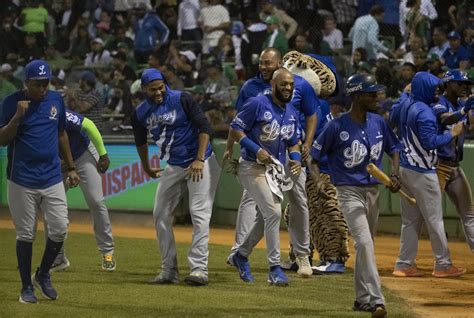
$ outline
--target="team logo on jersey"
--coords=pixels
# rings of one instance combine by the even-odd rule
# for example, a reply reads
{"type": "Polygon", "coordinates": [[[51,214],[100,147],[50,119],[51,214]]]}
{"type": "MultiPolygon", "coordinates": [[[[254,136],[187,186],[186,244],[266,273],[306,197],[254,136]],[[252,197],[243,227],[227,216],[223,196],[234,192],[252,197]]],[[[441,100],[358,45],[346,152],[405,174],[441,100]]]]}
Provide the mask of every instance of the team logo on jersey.
{"type": "Polygon", "coordinates": [[[53,105],[50,110],[50,114],[49,119],[53,120],[57,120],[57,108],[53,105]]]}
{"type": "Polygon", "coordinates": [[[380,131],[378,131],[376,136],[374,137],[377,139],[382,139],[383,137],[383,136],[380,131]]]}
{"type": "Polygon", "coordinates": [[[276,140],[280,135],[283,140],[285,139],[289,140],[293,135],[295,130],[295,126],[294,124],[282,125],[280,128],[280,124],[275,120],[272,121],[272,122],[263,126],[261,130],[262,130],[262,135],[260,135],[260,140],[264,142],[276,140]]]}
{"type": "Polygon", "coordinates": [[[176,110],[173,110],[175,111],[165,113],[158,115],[157,115],[153,113],[150,117],[148,117],[146,121],[147,125],[147,129],[150,130],[155,128],[159,125],[173,125],[176,120],[177,114],[176,110]]]}
{"type": "Polygon", "coordinates": [[[66,117],[67,121],[68,121],[74,124],[78,124],[80,121],[78,116],[72,113],[68,112],[66,112],[66,117]]]}
{"type": "Polygon", "coordinates": [[[346,168],[352,168],[362,163],[364,160],[367,154],[367,147],[362,143],[358,140],[353,140],[350,147],[347,147],[344,151],[344,157],[348,160],[344,162],[344,164],[346,168]]]}
{"type": "Polygon", "coordinates": [[[271,120],[272,118],[272,113],[268,111],[267,110],[264,114],[264,116],[263,116],[265,120],[271,120]]]}
{"type": "Polygon", "coordinates": [[[43,65],[40,65],[39,67],[39,71],[38,75],[42,76],[46,74],[45,67],[47,66],[43,65]]]}
{"type": "Polygon", "coordinates": [[[347,131],[343,131],[341,132],[340,132],[339,136],[342,141],[346,141],[348,140],[350,136],[348,132],[347,131]]]}

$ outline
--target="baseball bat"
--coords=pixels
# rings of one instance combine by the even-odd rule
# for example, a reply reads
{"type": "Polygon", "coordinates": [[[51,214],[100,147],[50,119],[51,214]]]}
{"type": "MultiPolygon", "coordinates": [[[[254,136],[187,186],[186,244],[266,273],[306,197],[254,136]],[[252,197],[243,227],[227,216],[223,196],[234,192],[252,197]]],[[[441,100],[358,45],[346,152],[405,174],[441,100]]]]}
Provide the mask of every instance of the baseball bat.
{"type": "MultiPolygon", "coordinates": [[[[381,170],[375,165],[375,164],[372,163],[368,164],[366,169],[368,173],[374,177],[383,184],[388,187],[392,186],[392,182],[390,178],[381,170]]],[[[401,188],[399,191],[400,195],[406,199],[410,204],[416,204],[416,199],[408,194],[404,191],[401,188]]]]}

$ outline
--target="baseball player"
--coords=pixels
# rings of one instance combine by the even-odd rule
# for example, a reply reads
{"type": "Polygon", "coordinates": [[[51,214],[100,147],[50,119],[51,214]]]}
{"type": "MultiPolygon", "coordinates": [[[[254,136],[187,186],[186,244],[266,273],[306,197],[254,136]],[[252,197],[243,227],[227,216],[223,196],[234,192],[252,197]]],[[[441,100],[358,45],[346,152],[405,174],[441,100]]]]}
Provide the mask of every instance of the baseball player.
{"type": "MultiPolygon", "coordinates": [[[[93,219],[95,237],[99,250],[102,255],[102,269],[106,271],[114,271],[116,267],[115,259],[113,254],[114,248],[114,244],[111,225],[108,210],[105,204],[102,188],[102,181],[99,173],[105,173],[109,166],[110,162],[100,133],[96,126],[92,121],[80,114],[66,108],[66,124],[65,129],[68,134],[70,146],[76,170],[81,179],[79,185],[83,193],[92,215],[93,219]]],[[[70,262],[66,256],[63,246],[51,268],[51,271],[58,271],[63,270],[70,266],[70,262]]],[[[67,192],[69,187],[68,182],[64,179],[65,188],[67,192]]]]}
{"type": "Polygon", "coordinates": [[[455,125],[448,131],[439,134],[436,119],[430,104],[436,101],[437,96],[442,89],[442,80],[427,72],[417,72],[412,80],[410,96],[401,103],[390,113],[390,120],[396,125],[402,141],[404,149],[401,153],[400,174],[406,187],[416,200],[416,205],[412,205],[401,199],[401,212],[402,222],[400,244],[400,252],[394,268],[393,275],[397,277],[416,277],[423,276],[424,272],[418,269],[415,262],[417,253],[419,235],[423,221],[427,227],[432,248],[435,258],[435,263],[432,275],[440,278],[462,276],[467,270],[452,266],[447,240],[445,235],[441,201],[441,195],[438,178],[436,174],[437,155],[436,148],[448,144],[456,137],[462,134],[464,124],[460,123],[455,125]]]}
{"type": "Polygon", "coordinates": [[[265,236],[270,270],[268,278],[269,283],[273,285],[284,286],[288,285],[288,280],[280,266],[280,251],[279,228],[281,216],[281,204],[280,200],[270,187],[265,176],[266,169],[265,165],[270,165],[274,158],[284,165],[287,159],[287,150],[289,154],[289,163],[292,175],[297,175],[301,169],[301,154],[299,150],[297,131],[298,127],[297,118],[298,114],[291,102],[295,83],[292,74],[282,67],[274,72],[272,78],[272,93],[251,98],[245,103],[231,124],[231,137],[240,142],[241,148],[241,158],[238,169],[238,177],[241,184],[255,201],[258,208],[257,216],[253,225],[238,249],[232,256],[232,264],[238,268],[240,277],[244,282],[252,282],[254,279],[251,273],[248,258],[256,244],[265,236]]]}
{"type": "Polygon", "coordinates": [[[58,295],[51,282],[49,271],[66,238],[68,221],[66,196],[62,181],[59,151],[63,157],[68,170],[67,177],[71,187],[76,186],[80,179],[76,171],[69,146],[68,137],[65,131],[65,109],[62,97],[56,92],[48,90],[51,73],[48,63],[42,60],[34,60],[25,66],[25,88],[5,98],[0,110],[0,146],[8,145],[8,164],[7,168],[8,190],[8,204],[16,232],[16,251],[22,287],[19,299],[20,303],[37,303],[33,285],[37,288],[46,299],[55,300],[58,295]],[[32,245],[35,238],[37,217],[41,211],[47,223],[49,234],[41,263],[35,273],[31,277],[32,245]]]}
{"type": "MultiPolygon", "coordinates": [[[[296,260],[299,266],[298,273],[305,278],[313,275],[309,260],[309,224],[307,199],[305,189],[306,172],[302,171],[299,175],[294,176],[294,186],[290,191],[286,192],[292,209],[289,214],[288,227],[293,245],[293,250],[296,255],[296,260]]],[[[294,92],[291,102],[297,112],[297,118],[299,127],[306,132],[306,140],[301,135],[300,139],[304,139],[302,146],[303,158],[308,156],[312,141],[316,128],[316,110],[318,106],[318,100],[313,88],[306,80],[299,76],[294,76],[294,92]]],[[[281,65],[281,54],[276,48],[267,48],[261,52],[259,63],[259,74],[245,83],[240,91],[236,106],[237,111],[241,111],[247,100],[252,97],[270,93],[272,86],[270,82],[274,73],[281,65]]],[[[238,249],[254,224],[256,215],[256,204],[248,190],[244,189],[238,211],[236,223],[236,240],[228,259],[228,263],[232,265],[232,257],[238,249]]],[[[226,151],[222,160],[227,160],[231,158],[233,144],[236,140],[229,134],[226,151]]]]}
{"type": "Polygon", "coordinates": [[[310,172],[314,182],[321,195],[327,196],[323,188],[323,182],[320,178],[319,162],[324,155],[328,155],[328,165],[331,178],[337,190],[337,196],[354,242],[356,257],[354,273],[356,299],[352,310],[372,312],[372,317],[385,317],[387,312],[385,308],[385,302],[381,289],[380,279],[377,271],[374,250],[374,239],[379,213],[377,204],[378,194],[378,181],[366,172],[366,168],[369,163],[373,163],[381,167],[383,152],[387,153],[392,158],[392,169],[393,173],[391,177],[393,184],[390,190],[394,192],[399,190],[400,184],[397,176],[399,161],[399,142],[382,117],[373,113],[377,106],[377,91],[383,89],[383,85],[377,85],[373,76],[369,75],[355,74],[348,79],[346,85],[346,93],[352,98],[352,106],[349,112],[330,122],[314,142],[311,154],[313,160],[310,165],[310,172]]]}
{"type": "MultiPolygon", "coordinates": [[[[474,208],[472,200],[472,192],[463,170],[459,165],[463,158],[463,150],[465,135],[466,134],[462,133],[447,144],[437,148],[439,161],[437,167],[437,173],[441,191],[445,191],[453,204],[455,205],[464,228],[466,239],[472,252],[474,252],[474,208]]],[[[444,133],[450,126],[459,122],[467,122],[468,113],[474,106],[474,98],[472,98],[465,103],[459,99],[469,95],[469,89],[472,84],[465,73],[457,69],[447,71],[443,79],[445,86],[445,92],[433,106],[433,111],[438,121],[438,133],[444,133]]]]}
{"type": "Polygon", "coordinates": [[[187,187],[189,194],[189,208],[193,226],[192,245],[187,257],[191,272],[185,279],[186,284],[200,286],[208,284],[208,256],[209,224],[211,216],[214,197],[220,173],[220,168],[209,142],[210,126],[201,110],[189,95],[175,90],[171,90],[161,72],[155,69],[151,68],[144,71],[141,78],[142,89],[146,96],[146,100],[136,107],[132,116],[132,122],[137,150],[146,173],[153,178],[160,178],[160,183],[157,190],[153,213],[162,263],[161,273],[150,282],[156,284],[178,284],[179,280],[175,241],[172,229],[173,217],[172,213],[178,204],[187,187]],[[161,160],[166,160],[168,164],[164,170],[150,167],[148,156],[148,149],[147,138],[148,132],[159,147],[161,160]]]}

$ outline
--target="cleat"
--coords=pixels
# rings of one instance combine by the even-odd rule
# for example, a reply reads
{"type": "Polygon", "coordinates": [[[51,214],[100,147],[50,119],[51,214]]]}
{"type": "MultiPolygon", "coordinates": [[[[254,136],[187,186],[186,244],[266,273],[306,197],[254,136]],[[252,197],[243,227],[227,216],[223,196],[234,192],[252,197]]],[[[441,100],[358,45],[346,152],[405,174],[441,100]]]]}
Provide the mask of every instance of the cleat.
{"type": "Polygon", "coordinates": [[[70,265],[70,263],[66,256],[64,256],[59,263],[55,261],[51,267],[49,272],[51,273],[53,272],[57,272],[66,270],[70,265]]]}
{"type": "Polygon", "coordinates": [[[230,267],[235,267],[235,265],[233,261],[233,257],[235,254],[234,253],[230,254],[227,258],[227,262],[226,260],[227,265],[232,266],[230,267]]]}
{"type": "Polygon", "coordinates": [[[355,302],[354,300],[354,306],[353,304],[352,310],[358,312],[373,312],[373,309],[369,303],[363,303],[365,304],[360,303],[356,300],[355,302]]]}
{"type": "Polygon", "coordinates": [[[372,312],[371,318],[383,318],[387,317],[387,311],[384,305],[382,304],[376,304],[372,312]]]}
{"type": "Polygon", "coordinates": [[[310,264],[308,256],[297,256],[296,259],[296,263],[298,266],[297,274],[301,276],[301,277],[306,278],[311,277],[313,273],[313,271],[310,264]]]}
{"type": "Polygon", "coordinates": [[[112,253],[108,253],[110,254],[104,254],[103,256],[102,265],[102,269],[106,271],[114,271],[116,268],[116,263],[114,257],[112,253]]]}
{"type": "Polygon", "coordinates": [[[165,276],[162,271],[161,273],[156,276],[153,280],[149,281],[150,284],[166,285],[175,284],[179,284],[179,279],[177,273],[172,277],[168,276],[165,276]]]}
{"type": "Polygon", "coordinates": [[[32,280],[34,287],[38,288],[40,291],[43,297],[50,300],[55,300],[59,297],[56,291],[53,287],[51,283],[50,275],[49,273],[45,274],[39,272],[39,268],[38,268],[35,274],[32,275],[32,280]]]}
{"type": "Polygon", "coordinates": [[[287,277],[281,268],[279,265],[271,267],[268,278],[268,282],[272,285],[281,286],[288,286],[289,282],[287,277]]]}
{"type": "Polygon", "coordinates": [[[452,265],[442,270],[435,270],[432,272],[432,276],[439,278],[459,277],[466,273],[466,269],[456,267],[452,265]]]}
{"type": "Polygon", "coordinates": [[[344,273],[345,271],[345,265],[344,263],[329,261],[321,261],[317,266],[313,266],[312,269],[315,274],[337,274],[344,273]]]}
{"type": "Polygon", "coordinates": [[[38,302],[37,298],[34,293],[34,287],[32,286],[27,286],[27,287],[22,289],[21,292],[19,299],[19,302],[25,304],[37,304],[38,302]]]}
{"type": "Polygon", "coordinates": [[[410,266],[412,267],[401,269],[403,268],[395,268],[392,274],[393,276],[398,277],[421,277],[425,275],[425,272],[424,272],[420,270],[415,266],[410,266]]]}
{"type": "Polygon", "coordinates": [[[209,282],[208,275],[203,272],[199,271],[192,271],[185,279],[185,283],[192,286],[204,286],[208,285],[209,282]]]}
{"type": "Polygon", "coordinates": [[[248,258],[243,256],[238,252],[232,256],[232,260],[234,264],[234,265],[239,271],[239,275],[241,279],[245,282],[253,282],[254,278],[251,273],[250,269],[250,265],[248,261],[248,258]]]}

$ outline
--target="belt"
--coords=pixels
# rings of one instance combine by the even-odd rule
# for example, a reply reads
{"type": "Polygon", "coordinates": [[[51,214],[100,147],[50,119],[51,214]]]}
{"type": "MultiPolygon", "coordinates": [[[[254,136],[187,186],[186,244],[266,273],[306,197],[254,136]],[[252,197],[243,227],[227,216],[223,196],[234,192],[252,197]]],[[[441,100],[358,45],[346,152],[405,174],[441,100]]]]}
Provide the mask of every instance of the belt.
{"type": "Polygon", "coordinates": [[[459,166],[459,162],[457,161],[447,160],[443,159],[439,159],[439,164],[441,164],[451,167],[457,167],[459,166]]]}

